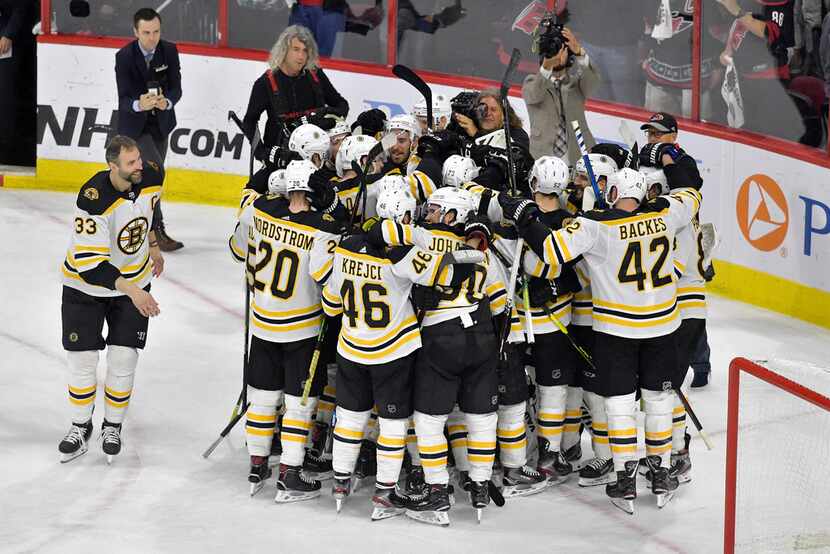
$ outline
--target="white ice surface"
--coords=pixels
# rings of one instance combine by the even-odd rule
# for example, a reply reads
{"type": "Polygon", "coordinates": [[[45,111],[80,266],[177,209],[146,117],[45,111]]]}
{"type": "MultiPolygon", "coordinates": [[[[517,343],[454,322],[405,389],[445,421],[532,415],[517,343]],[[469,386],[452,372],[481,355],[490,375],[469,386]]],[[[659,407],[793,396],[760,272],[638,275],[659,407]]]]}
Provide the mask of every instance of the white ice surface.
{"type": "MultiPolygon", "coordinates": [[[[0,552],[302,552],[512,552],[719,552],[722,544],[727,362],[733,357],[803,359],[826,365],[830,333],[812,325],[718,297],[710,297],[709,339],[712,349],[713,383],[689,394],[717,448],[709,453],[696,435],[692,443],[694,481],[681,487],[674,501],[660,512],[641,483],[636,516],[630,517],[610,505],[602,487],[581,490],[573,481],[539,495],[515,500],[502,509],[490,505],[481,525],[476,525],[473,510],[461,499],[451,513],[452,525],[444,530],[401,518],[371,523],[368,492],[358,492],[337,516],[325,483],[323,497],[303,504],[274,505],[274,480],[254,499],[248,498],[247,460],[241,423],[207,461],[200,456],[226,423],[241,386],[243,288],[240,268],[228,254],[227,239],[235,221],[233,209],[167,203],[164,214],[171,234],[187,245],[182,251],[167,255],[165,273],[152,287],[163,314],[150,322],[148,346],[141,355],[125,429],[123,453],[108,467],[97,440],[91,443],[89,453],[66,465],[58,464],[57,444],[69,426],[65,357],[60,340],[60,266],[68,240],[74,196],[69,194],[0,189],[0,456],[0,552]]],[[[103,394],[99,394],[95,425],[101,426],[103,394]]]]}

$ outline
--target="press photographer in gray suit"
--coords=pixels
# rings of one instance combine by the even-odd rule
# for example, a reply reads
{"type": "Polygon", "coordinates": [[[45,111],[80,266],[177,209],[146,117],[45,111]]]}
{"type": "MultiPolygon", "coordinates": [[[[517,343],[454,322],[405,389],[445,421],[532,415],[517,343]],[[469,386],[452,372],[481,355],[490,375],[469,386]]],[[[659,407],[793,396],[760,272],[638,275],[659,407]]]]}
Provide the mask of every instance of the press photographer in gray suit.
{"type": "Polygon", "coordinates": [[[531,127],[530,142],[530,151],[534,158],[551,154],[561,158],[572,167],[581,155],[571,123],[574,119],[579,122],[587,147],[591,148],[595,143],[585,118],[585,100],[600,84],[600,75],[572,32],[546,16],[540,23],[536,36],[536,44],[534,50],[540,53],[541,63],[538,73],[525,77],[522,89],[522,95],[527,107],[531,127]]]}

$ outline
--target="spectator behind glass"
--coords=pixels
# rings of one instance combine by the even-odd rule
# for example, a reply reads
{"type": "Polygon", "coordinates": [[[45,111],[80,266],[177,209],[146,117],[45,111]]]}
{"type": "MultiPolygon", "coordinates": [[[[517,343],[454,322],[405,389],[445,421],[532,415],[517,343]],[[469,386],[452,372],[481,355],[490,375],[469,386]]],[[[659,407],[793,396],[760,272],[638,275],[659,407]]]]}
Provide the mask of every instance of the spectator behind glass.
{"type": "Polygon", "coordinates": [[[720,56],[720,63],[726,67],[734,64],[740,96],[740,102],[730,102],[733,112],[742,104],[743,125],[737,125],[747,130],[795,141],[799,140],[805,132],[801,114],[786,89],[790,79],[787,48],[792,47],[794,43],[793,0],[767,2],[762,0],[719,0],[730,16],[734,18],[727,40],[726,47],[720,56]]]}
{"type": "MultiPolygon", "coordinates": [[[[661,2],[655,2],[653,13],[647,14],[648,30],[646,41],[648,53],[642,67],[646,77],[644,108],[650,111],[678,113],[687,118],[691,116],[692,94],[692,54],[693,8],[688,0],[669,0],[671,18],[661,22],[660,11],[661,2]]],[[[700,114],[703,119],[712,119],[712,93],[718,94],[724,69],[715,61],[723,45],[710,38],[702,41],[700,114]]],[[[717,19],[712,17],[704,20],[708,28],[703,31],[714,35],[717,19]]],[[[717,13],[715,0],[704,0],[704,10],[710,9],[717,13]]]]}
{"type": "Polygon", "coordinates": [[[586,53],[570,29],[564,28],[562,34],[566,42],[558,54],[548,58],[543,58],[538,73],[526,76],[522,89],[522,95],[527,107],[531,128],[530,151],[534,158],[551,155],[561,158],[572,167],[580,156],[580,154],[571,122],[575,120],[579,121],[587,147],[592,147],[595,142],[585,119],[585,101],[600,84],[602,79],[586,53]]]}
{"type": "MultiPolygon", "coordinates": [[[[334,53],[338,33],[348,32],[355,33],[365,36],[372,29],[378,26],[383,19],[383,11],[382,0],[376,0],[375,5],[366,9],[360,15],[356,15],[345,0],[298,0],[291,8],[289,19],[289,25],[300,25],[306,27],[312,32],[319,49],[319,55],[325,57],[331,57],[334,53]]],[[[340,57],[340,47],[336,57],[340,57]]]]}
{"type": "Polygon", "coordinates": [[[35,72],[35,38],[31,31],[38,14],[34,2],[9,0],[0,0],[0,63],[0,164],[27,166],[35,166],[35,72]]]}
{"type": "Polygon", "coordinates": [[[581,0],[567,3],[570,16],[569,27],[579,35],[583,46],[589,54],[593,64],[603,77],[602,83],[594,93],[593,98],[632,105],[639,107],[643,106],[645,85],[643,72],[638,63],[639,45],[643,37],[645,16],[652,16],[657,3],[649,0],[581,0]]]}

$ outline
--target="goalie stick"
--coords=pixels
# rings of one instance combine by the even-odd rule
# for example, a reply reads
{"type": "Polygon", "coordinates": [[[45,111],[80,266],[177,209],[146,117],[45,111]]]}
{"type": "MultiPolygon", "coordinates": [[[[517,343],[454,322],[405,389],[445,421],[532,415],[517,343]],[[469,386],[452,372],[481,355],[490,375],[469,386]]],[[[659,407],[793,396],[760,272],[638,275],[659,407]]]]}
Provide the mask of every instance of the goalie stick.
{"type": "Polygon", "coordinates": [[[431,89],[427,83],[411,69],[401,64],[396,64],[392,69],[393,74],[418,90],[425,100],[427,113],[427,125],[430,132],[433,128],[434,121],[433,118],[432,93],[431,89]]]}

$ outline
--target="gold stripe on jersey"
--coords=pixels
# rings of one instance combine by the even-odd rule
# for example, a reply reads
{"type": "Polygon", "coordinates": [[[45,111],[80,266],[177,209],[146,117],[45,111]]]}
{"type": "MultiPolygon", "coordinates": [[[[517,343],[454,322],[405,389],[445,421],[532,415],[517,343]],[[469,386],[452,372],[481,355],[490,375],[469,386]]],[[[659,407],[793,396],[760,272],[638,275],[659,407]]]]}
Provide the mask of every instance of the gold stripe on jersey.
{"type": "Polygon", "coordinates": [[[698,212],[700,207],[700,203],[702,200],[702,194],[697,190],[690,188],[684,188],[673,192],[670,196],[671,197],[683,203],[687,200],[691,201],[694,206],[694,211],[698,212]]]}
{"type": "Polygon", "coordinates": [[[126,202],[123,198],[119,198],[114,202],[100,215],[105,216],[106,216],[110,214],[118,208],[118,207],[126,202]]]}
{"type": "Polygon", "coordinates": [[[237,218],[247,206],[251,204],[260,196],[259,193],[252,189],[245,188],[242,192],[239,207],[237,213],[237,218]]]}
{"type": "Polygon", "coordinates": [[[283,332],[297,330],[320,325],[323,319],[323,310],[320,304],[311,307],[281,312],[269,311],[259,307],[256,303],[252,303],[251,316],[251,322],[257,327],[266,331],[273,332],[283,332]]]}
{"type": "Polygon", "coordinates": [[[237,248],[235,241],[233,236],[231,236],[228,243],[232,254],[237,261],[242,262],[246,261],[246,252],[243,251],[237,248]]]}
{"type": "Polygon", "coordinates": [[[398,326],[382,336],[372,340],[366,339],[362,339],[348,335],[348,328],[343,329],[342,332],[347,335],[347,337],[351,343],[362,346],[370,347],[380,345],[399,335],[404,328],[408,328],[417,323],[417,319],[414,315],[409,318],[404,320],[398,326]]]}
{"type": "MultiPolygon", "coordinates": [[[[386,341],[373,346],[364,346],[355,343],[359,340],[354,337],[348,337],[345,327],[341,332],[338,342],[338,348],[360,360],[368,361],[391,357],[399,350],[405,347],[414,341],[420,342],[420,332],[416,321],[405,327],[396,329],[397,333],[392,337],[386,341]]],[[[418,345],[412,345],[411,350],[417,349],[418,345]]],[[[402,357],[399,355],[394,358],[402,357]]]]}
{"type": "Polygon", "coordinates": [[[388,265],[392,264],[391,260],[354,252],[345,249],[338,246],[335,249],[335,254],[339,253],[344,257],[354,258],[360,260],[365,261],[376,264],[384,265],[388,265]]]}
{"type": "Polygon", "coordinates": [[[323,309],[326,315],[333,317],[339,315],[344,311],[340,297],[333,297],[329,291],[328,287],[324,287],[321,295],[323,309]]]}
{"type": "Polygon", "coordinates": [[[665,208],[659,211],[639,213],[625,218],[602,220],[594,220],[598,223],[608,226],[614,227],[619,225],[638,222],[656,218],[662,216],[669,214],[669,208],[665,208]]]}
{"type": "Polygon", "coordinates": [[[625,327],[638,328],[656,327],[671,322],[678,317],[677,297],[673,295],[669,300],[663,303],[650,306],[635,306],[604,301],[596,298],[593,299],[593,320],[625,327]]]}
{"type": "Polygon", "coordinates": [[[679,308],[682,310],[687,310],[693,308],[706,308],[706,288],[704,287],[688,286],[690,287],[679,287],[677,291],[678,295],[677,297],[679,308]]]}
{"type": "MultiPolygon", "coordinates": [[[[552,332],[560,332],[559,328],[548,316],[544,309],[537,307],[531,306],[531,314],[535,331],[537,333],[545,334],[552,332]]],[[[572,295],[568,294],[558,298],[555,304],[549,305],[549,310],[553,316],[566,326],[569,324],[572,311],[572,295]]],[[[525,314],[522,302],[518,302],[515,306],[518,317],[511,325],[511,330],[518,331],[523,331],[525,314]]]]}
{"type": "Polygon", "coordinates": [[[323,265],[320,269],[312,274],[312,278],[319,283],[325,280],[326,275],[331,271],[333,260],[333,258],[329,258],[323,265]]]}
{"type": "Polygon", "coordinates": [[[109,255],[90,254],[85,256],[79,255],[72,256],[73,264],[75,268],[84,271],[89,268],[86,266],[96,266],[100,263],[110,259],[109,255]]]}

